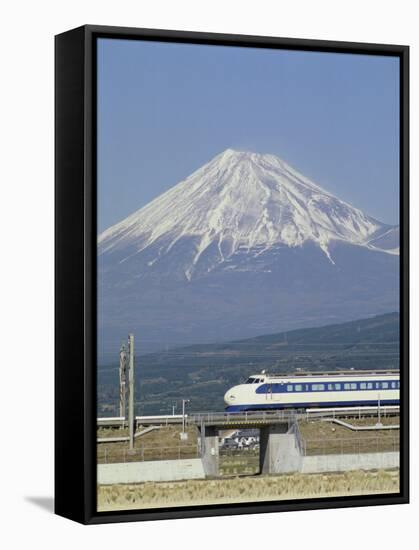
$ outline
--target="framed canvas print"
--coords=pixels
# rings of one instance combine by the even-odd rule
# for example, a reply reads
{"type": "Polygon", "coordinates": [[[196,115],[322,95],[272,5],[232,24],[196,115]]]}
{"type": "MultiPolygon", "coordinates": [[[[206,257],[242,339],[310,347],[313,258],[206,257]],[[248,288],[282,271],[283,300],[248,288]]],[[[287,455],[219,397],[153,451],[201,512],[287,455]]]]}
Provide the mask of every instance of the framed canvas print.
{"type": "Polygon", "coordinates": [[[408,502],[408,46],[399,46],[109,27],[85,26],[56,36],[56,513],[83,523],[94,523],[402,503],[408,502]]]}

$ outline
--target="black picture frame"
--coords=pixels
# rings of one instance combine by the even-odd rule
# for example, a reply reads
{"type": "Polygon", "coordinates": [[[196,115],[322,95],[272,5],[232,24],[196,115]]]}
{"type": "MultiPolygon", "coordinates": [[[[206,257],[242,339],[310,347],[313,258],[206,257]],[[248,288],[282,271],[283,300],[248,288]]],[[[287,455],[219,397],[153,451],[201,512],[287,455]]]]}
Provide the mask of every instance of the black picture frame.
{"type": "Polygon", "coordinates": [[[57,35],[55,39],[55,163],[56,196],[55,243],[56,326],[55,339],[55,514],[86,524],[257,513],[409,503],[409,215],[409,47],[405,46],[191,32],[86,25],[57,35]],[[401,399],[400,493],[394,494],[284,501],[279,502],[214,505],[114,512],[96,512],[96,218],[96,76],[96,40],[104,37],[181,43],[348,53],[400,57],[400,218],[401,222],[400,245],[400,341],[401,399]]]}

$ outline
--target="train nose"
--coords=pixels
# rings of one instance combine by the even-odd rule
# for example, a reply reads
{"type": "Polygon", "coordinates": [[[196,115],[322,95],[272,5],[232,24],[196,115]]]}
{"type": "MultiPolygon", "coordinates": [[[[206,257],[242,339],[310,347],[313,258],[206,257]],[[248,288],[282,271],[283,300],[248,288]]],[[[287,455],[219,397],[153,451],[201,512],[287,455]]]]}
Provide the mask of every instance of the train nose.
{"type": "Polygon", "coordinates": [[[236,399],[235,391],[235,387],[233,387],[226,392],[224,396],[224,401],[226,405],[232,405],[235,403],[236,399]]]}

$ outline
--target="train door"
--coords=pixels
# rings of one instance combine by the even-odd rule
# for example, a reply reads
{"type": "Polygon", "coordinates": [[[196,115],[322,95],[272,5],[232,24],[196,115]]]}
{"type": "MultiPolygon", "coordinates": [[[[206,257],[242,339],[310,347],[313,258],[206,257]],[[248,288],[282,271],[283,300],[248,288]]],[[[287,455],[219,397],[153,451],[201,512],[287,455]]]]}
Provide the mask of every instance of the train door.
{"type": "Polygon", "coordinates": [[[283,383],[273,383],[275,384],[271,384],[271,400],[272,402],[276,402],[281,401],[281,389],[283,385],[283,383]]]}

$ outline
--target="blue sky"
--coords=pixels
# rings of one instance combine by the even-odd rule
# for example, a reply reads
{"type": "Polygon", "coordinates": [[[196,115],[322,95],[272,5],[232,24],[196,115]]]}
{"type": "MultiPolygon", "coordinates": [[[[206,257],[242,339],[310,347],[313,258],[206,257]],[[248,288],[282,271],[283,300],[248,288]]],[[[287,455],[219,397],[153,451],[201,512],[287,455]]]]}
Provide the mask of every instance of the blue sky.
{"type": "Polygon", "coordinates": [[[119,221],[183,179],[226,148],[276,154],[321,186],[381,221],[392,224],[399,223],[399,113],[398,58],[357,55],[159,43],[128,40],[100,39],[98,47],[98,226],[100,231],[119,221]]]}

